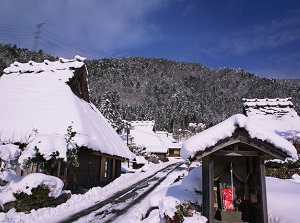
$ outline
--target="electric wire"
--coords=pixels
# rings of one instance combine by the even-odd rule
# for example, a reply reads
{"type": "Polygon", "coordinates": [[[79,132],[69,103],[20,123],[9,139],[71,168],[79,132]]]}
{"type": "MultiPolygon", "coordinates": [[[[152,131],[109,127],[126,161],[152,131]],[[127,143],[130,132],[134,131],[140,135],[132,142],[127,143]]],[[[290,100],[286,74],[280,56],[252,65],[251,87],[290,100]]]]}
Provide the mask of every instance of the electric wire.
{"type": "MultiPolygon", "coordinates": [[[[72,42],[59,36],[48,30],[43,28],[38,39],[39,41],[40,48],[46,52],[61,52],[67,55],[73,56],[76,55],[89,56],[92,58],[108,57],[112,57],[112,55],[107,53],[103,51],[98,51],[88,50],[82,47],[77,47],[81,45],[72,42]]],[[[0,23],[0,41],[8,42],[12,44],[19,43],[23,43],[32,44],[34,40],[34,35],[36,31],[35,27],[15,25],[6,24],[0,23]]]]}

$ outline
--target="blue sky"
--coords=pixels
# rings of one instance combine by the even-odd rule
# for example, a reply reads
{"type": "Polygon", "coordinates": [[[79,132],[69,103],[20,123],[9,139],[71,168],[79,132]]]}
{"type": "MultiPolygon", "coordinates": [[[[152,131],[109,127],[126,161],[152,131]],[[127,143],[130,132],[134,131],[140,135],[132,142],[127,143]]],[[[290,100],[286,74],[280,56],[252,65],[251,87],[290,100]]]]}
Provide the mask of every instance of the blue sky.
{"type": "Polygon", "coordinates": [[[72,58],[76,55],[84,56],[88,59],[115,58],[133,56],[164,58],[179,61],[200,63],[210,68],[227,67],[241,68],[248,72],[256,74],[261,77],[278,78],[300,78],[300,0],[294,0],[135,0],[42,0],[0,0],[0,41],[32,49],[35,43],[46,52],[59,57],[72,58]],[[37,30],[35,25],[43,23],[38,42],[34,42],[34,34],[37,30]]]}

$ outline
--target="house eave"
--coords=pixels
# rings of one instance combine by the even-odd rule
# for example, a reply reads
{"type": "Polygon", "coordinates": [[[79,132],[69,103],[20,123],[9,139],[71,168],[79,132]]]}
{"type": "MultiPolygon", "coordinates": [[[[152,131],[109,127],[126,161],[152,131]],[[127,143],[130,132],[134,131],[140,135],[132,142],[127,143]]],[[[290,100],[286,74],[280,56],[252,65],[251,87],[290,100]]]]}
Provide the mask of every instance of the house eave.
{"type": "Polygon", "coordinates": [[[195,160],[195,159],[199,160],[206,156],[213,154],[215,155],[230,156],[261,156],[264,160],[277,159],[284,160],[289,156],[281,150],[276,148],[268,143],[254,138],[250,138],[248,133],[245,129],[238,128],[231,137],[228,137],[216,143],[215,145],[205,149],[204,151],[198,151],[195,156],[190,158],[190,160],[195,160]],[[240,150],[241,147],[245,148],[245,147],[250,149],[246,149],[240,150]]]}

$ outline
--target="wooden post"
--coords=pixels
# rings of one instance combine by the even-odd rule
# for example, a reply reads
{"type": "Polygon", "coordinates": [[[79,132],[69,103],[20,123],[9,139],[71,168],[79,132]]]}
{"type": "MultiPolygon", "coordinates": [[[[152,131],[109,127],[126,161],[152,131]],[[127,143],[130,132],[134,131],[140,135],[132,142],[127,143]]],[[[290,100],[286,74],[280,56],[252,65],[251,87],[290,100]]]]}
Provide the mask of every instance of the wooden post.
{"type": "Polygon", "coordinates": [[[116,159],[114,158],[112,158],[112,179],[113,181],[116,177],[116,159]]]}
{"type": "Polygon", "coordinates": [[[73,189],[77,188],[76,187],[77,179],[77,169],[79,168],[75,167],[75,172],[73,180],[74,180],[74,184],[73,189]]]}
{"type": "Polygon", "coordinates": [[[33,163],[31,161],[30,169],[30,173],[33,173],[33,163]]]}
{"type": "Polygon", "coordinates": [[[214,221],[214,159],[210,156],[206,156],[202,158],[202,166],[203,164],[202,174],[203,180],[202,178],[203,206],[203,215],[207,218],[209,223],[213,223],[214,221]]]}
{"type": "Polygon", "coordinates": [[[57,175],[58,179],[60,176],[61,162],[62,161],[58,161],[57,175]]]}
{"type": "Polygon", "coordinates": [[[106,157],[102,156],[101,157],[100,173],[100,180],[105,178],[105,171],[106,161],[106,157]]]}
{"type": "Polygon", "coordinates": [[[260,163],[260,170],[261,192],[262,216],[263,223],[268,223],[268,217],[267,202],[266,187],[265,170],[264,160],[263,160],[261,156],[260,163]]]}
{"type": "Polygon", "coordinates": [[[91,158],[92,154],[90,151],[89,155],[88,166],[88,183],[90,183],[90,172],[91,158]]]}

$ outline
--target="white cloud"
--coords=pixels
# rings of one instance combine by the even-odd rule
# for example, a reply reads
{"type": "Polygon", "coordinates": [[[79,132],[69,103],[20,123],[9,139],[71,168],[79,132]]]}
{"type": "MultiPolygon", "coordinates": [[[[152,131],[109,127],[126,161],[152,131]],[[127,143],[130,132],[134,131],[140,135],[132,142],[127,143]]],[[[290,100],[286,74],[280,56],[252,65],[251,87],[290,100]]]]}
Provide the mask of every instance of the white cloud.
{"type": "Polygon", "coordinates": [[[45,22],[44,29],[50,31],[58,36],[77,44],[79,48],[86,48],[89,44],[94,52],[113,52],[119,49],[125,49],[142,45],[156,40],[159,35],[159,27],[150,23],[147,19],[151,14],[157,10],[161,10],[165,4],[163,0],[153,0],[149,1],[143,0],[92,0],[88,1],[74,0],[46,0],[42,1],[32,0],[23,1],[9,0],[4,0],[0,12],[0,18],[9,18],[12,24],[20,24],[34,27],[37,23],[45,22]],[[19,15],[11,17],[12,14],[19,15]]]}

